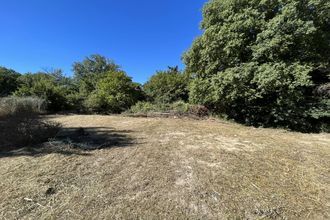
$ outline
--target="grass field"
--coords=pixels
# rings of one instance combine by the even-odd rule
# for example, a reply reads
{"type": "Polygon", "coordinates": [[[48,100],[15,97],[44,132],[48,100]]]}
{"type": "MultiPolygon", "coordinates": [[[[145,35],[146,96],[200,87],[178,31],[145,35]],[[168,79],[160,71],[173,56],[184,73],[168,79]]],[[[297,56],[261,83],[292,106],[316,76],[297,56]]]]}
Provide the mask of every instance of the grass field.
{"type": "Polygon", "coordinates": [[[41,147],[25,148],[0,154],[0,219],[330,219],[330,134],[304,134],[272,129],[257,129],[217,120],[200,120],[165,118],[133,118],[117,116],[90,116],[70,115],[68,116],[47,116],[48,120],[61,123],[63,128],[56,138],[46,143],[41,147]]]}

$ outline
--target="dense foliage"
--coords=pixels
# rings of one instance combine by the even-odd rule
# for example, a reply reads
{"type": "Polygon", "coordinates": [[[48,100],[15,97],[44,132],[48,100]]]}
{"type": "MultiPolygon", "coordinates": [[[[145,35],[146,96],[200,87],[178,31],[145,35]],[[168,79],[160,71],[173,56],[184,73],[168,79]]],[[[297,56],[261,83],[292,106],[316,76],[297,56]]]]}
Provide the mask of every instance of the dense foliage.
{"type": "Polygon", "coordinates": [[[74,74],[73,78],[65,77],[61,70],[57,69],[35,73],[29,73],[21,75],[11,70],[3,68],[0,69],[1,94],[5,96],[12,94],[21,97],[38,97],[46,100],[47,111],[68,111],[87,112],[110,113],[119,113],[128,109],[137,102],[146,99],[141,85],[132,81],[132,79],[113,62],[102,56],[98,55],[93,55],[80,62],[76,62],[73,66],[74,74]]]}
{"type": "Polygon", "coordinates": [[[148,97],[153,101],[159,103],[170,103],[181,100],[186,101],[188,100],[188,84],[187,77],[179,71],[178,67],[169,67],[169,69],[165,71],[159,71],[149,79],[149,81],[144,85],[144,89],[148,97]]]}
{"type": "Polygon", "coordinates": [[[26,96],[39,97],[45,99],[47,103],[48,110],[53,111],[58,111],[67,109],[68,105],[66,97],[70,92],[70,89],[67,84],[61,84],[58,78],[53,75],[41,72],[33,74],[30,73],[22,75],[18,78],[19,88],[15,91],[15,95],[24,97],[26,96]]]}
{"type": "Polygon", "coordinates": [[[97,82],[105,76],[107,72],[115,72],[120,71],[120,70],[119,66],[112,61],[103,56],[99,55],[92,55],[88,57],[87,57],[81,62],[76,62],[73,64],[74,78],[79,84],[79,90],[82,95],[85,96],[89,94],[94,91],[97,87],[97,82]]]}
{"type": "Polygon", "coordinates": [[[275,0],[212,0],[204,7],[202,27],[204,31],[203,35],[195,40],[191,48],[184,56],[186,71],[194,79],[190,86],[190,102],[206,105],[219,113],[225,113],[231,118],[248,124],[270,126],[283,126],[291,128],[309,130],[318,125],[318,119],[327,120],[323,118],[329,113],[329,105],[324,104],[328,98],[314,91],[329,83],[330,51],[330,22],[329,18],[330,2],[326,0],[293,0],[289,1],[275,0]],[[316,118],[313,112],[319,112],[316,118]]]}
{"type": "Polygon", "coordinates": [[[119,66],[112,61],[100,55],[91,55],[90,57],[86,57],[82,62],[77,62],[73,64],[74,76],[74,80],[79,86],[78,94],[74,98],[78,104],[78,108],[82,109],[89,112],[110,113],[119,113],[127,109],[138,101],[143,99],[144,97],[141,86],[133,82],[131,78],[127,76],[125,72],[121,70],[119,66]]]}
{"type": "Polygon", "coordinates": [[[160,103],[142,102],[138,102],[127,111],[126,110],[126,114],[132,114],[136,116],[142,115],[153,116],[185,116],[204,117],[209,116],[209,112],[208,109],[203,106],[189,104],[189,103],[182,101],[176,101],[178,102],[168,103],[160,103]]]}
{"type": "Polygon", "coordinates": [[[137,84],[133,83],[131,78],[127,76],[125,72],[121,71],[108,71],[103,77],[96,85],[96,88],[88,98],[86,101],[86,105],[90,111],[96,112],[115,113],[120,113],[127,109],[133,105],[143,97],[141,88],[137,84]]]}
{"type": "Polygon", "coordinates": [[[17,78],[21,75],[13,70],[2,67],[0,67],[0,97],[3,96],[7,96],[13,93],[17,88],[17,78]]]}

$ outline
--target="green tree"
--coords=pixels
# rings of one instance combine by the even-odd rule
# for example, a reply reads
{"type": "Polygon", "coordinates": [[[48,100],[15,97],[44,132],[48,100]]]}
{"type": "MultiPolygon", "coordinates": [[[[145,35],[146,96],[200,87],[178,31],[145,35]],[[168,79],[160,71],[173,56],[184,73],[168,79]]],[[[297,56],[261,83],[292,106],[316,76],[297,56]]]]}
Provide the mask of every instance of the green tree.
{"type": "Polygon", "coordinates": [[[21,75],[13,70],[9,69],[8,69],[4,67],[0,67],[0,97],[2,96],[6,96],[10,95],[17,89],[18,85],[17,79],[21,75]]]}
{"type": "Polygon", "coordinates": [[[127,76],[125,72],[121,71],[110,71],[105,73],[104,77],[97,82],[96,88],[87,99],[85,103],[86,107],[91,111],[95,112],[110,113],[120,113],[125,110],[129,108],[133,105],[143,97],[142,91],[140,87],[135,83],[133,83],[131,78],[127,76]]]}
{"type": "Polygon", "coordinates": [[[112,61],[103,56],[95,54],[85,58],[82,62],[75,62],[73,65],[74,76],[75,80],[79,83],[80,92],[84,95],[88,95],[89,94],[96,89],[96,86],[99,80],[103,78],[106,74],[107,72],[120,71],[120,67],[112,61]]]}
{"type": "Polygon", "coordinates": [[[186,72],[193,77],[193,81],[190,86],[190,96],[192,102],[206,105],[239,121],[255,125],[271,125],[286,126],[296,129],[307,127],[307,121],[310,127],[314,121],[312,112],[317,109],[326,114],[330,110],[323,104],[325,96],[318,96],[315,89],[329,83],[330,51],[330,37],[329,20],[330,2],[326,0],[292,0],[288,1],[280,0],[212,0],[204,6],[202,28],[204,32],[193,44],[190,50],[185,53],[183,58],[186,65],[186,72]]]}
{"type": "Polygon", "coordinates": [[[179,71],[178,67],[169,67],[169,69],[165,71],[159,71],[149,79],[149,81],[144,85],[144,89],[148,97],[150,97],[152,101],[160,103],[170,103],[181,100],[187,101],[188,97],[188,77],[179,71]]]}

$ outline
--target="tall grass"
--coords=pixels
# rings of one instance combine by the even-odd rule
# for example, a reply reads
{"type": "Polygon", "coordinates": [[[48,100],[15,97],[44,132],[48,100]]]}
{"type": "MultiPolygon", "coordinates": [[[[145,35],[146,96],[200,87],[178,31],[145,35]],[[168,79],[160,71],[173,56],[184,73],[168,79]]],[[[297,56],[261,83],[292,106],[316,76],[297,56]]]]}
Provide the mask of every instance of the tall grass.
{"type": "Polygon", "coordinates": [[[13,116],[36,114],[40,114],[45,112],[46,107],[46,103],[44,99],[39,98],[35,97],[13,97],[15,96],[10,97],[0,98],[0,116],[4,117],[13,116]]]}

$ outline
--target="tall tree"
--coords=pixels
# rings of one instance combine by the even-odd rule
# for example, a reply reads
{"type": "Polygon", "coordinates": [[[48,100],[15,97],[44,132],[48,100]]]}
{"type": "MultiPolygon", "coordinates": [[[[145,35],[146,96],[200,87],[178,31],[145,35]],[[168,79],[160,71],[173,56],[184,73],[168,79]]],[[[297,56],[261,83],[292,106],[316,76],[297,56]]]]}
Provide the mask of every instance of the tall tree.
{"type": "Polygon", "coordinates": [[[212,0],[204,6],[202,28],[204,32],[193,44],[190,50],[185,53],[183,58],[186,65],[186,70],[194,79],[190,88],[191,102],[204,104],[233,118],[245,123],[259,125],[273,125],[288,126],[292,128],[299,128],[304,121],[312,118],[312,110],[320,107],[324,113],[330,108],[320,104],[324,96],[316,96],[315,89],[329,82],[330,53],[330,2],[326,0],[212,0]]]}
{"type": "Polygon", "coordinates": [[[108,72],[120,71],[120,67],[111,60],[110,60],[103,56],[95,54],[85,58],[82,62],[75,62],[73,65],[74,76],[77,81],[79,81],[80,85],[81,92],[85,94],[88,94],[93,91],[96,87],[98,81],[108,72]]]}

